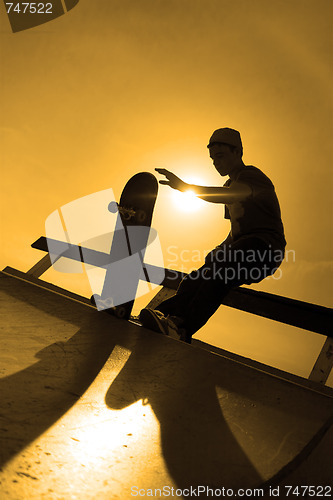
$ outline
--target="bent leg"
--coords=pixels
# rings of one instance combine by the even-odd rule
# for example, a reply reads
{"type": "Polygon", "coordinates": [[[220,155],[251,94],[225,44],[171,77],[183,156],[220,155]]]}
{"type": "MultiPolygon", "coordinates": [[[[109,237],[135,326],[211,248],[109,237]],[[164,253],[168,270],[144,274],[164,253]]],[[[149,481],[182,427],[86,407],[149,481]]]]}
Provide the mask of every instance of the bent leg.
{"type": "Polygon", "coordinates": [[[167,299],[157,306],[156,309],[163,313],[165,316],[170,315],[182,317],[184,312],[188,309],[194,295],[196,294],[200,279],[205,268],[205,266],[203,266],[197,270],[193,271],[186,276],[181,282],[175,294],[171,298],[167,299]]]}
{"type": "Polygon", "coordinates": [[[223,249],[223,258],[219,258],[219,253],[215,252],[214,259],[200,269],[189,274],[182,282],[176,294],[159,305],[157,309],[165,315],[177,316],[183,320],[183,326],[191,336],[204,325],[219,307],[223,299],[231,289],[242,284],[248,284],[260,281],[273,272],[278,265],[270,261],[269,248],[263,240],[253,237],[248,237],[234,243],[223,249]]]}

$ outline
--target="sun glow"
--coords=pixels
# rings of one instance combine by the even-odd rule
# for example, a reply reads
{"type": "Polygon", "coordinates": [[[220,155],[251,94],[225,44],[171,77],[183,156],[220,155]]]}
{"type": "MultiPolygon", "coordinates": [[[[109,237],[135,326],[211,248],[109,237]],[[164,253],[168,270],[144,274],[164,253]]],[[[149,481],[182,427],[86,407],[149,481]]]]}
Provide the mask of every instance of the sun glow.
{"type": "Polygon", "coordinates": [[[190,190],[185,192],[175,191],[173,193],[173,200],[176,206],[183,211],[190,212],[194,211],[199,210],[202,206],[203,201],[196,196],[193,191],[190,190]]]}
{"type": "MultiPolygon", "coordinates": [[[[184,212],[193,212],[201,209],[205,203],[204,201],[197,197],[193,191],[189,189],[188,191],[182,192],[174,189],[172,193],[173,201],[177,208],[184,212]]],[[[192,184],[203,185],[204,183],[200,180],[196,178],[187,178],[183,178],[184,181],[192,184]]]]}

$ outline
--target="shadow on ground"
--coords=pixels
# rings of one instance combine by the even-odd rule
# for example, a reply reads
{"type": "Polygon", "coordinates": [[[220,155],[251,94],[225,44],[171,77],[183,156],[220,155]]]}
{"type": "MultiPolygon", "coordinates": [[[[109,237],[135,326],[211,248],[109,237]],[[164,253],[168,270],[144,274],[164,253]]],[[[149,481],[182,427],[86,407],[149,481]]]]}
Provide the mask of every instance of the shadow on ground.
{"type": "Polygon", "coordinates": [[[1,277],[0,282],[4,305],[2,323],[8,325],[4,339],[13,334],[17,342],[18,349],[25,349],[34,339],[38,345],[43,337],[46,347],[38,352],[36,363],[0,379],[1,402],[0,417],[0,466],[6,462],[44,432],[72,407],[93,381],[106,362],[108,369],[116,364],[112,351],[117,344],[132,352],[126,364],[113,381],[105,396],[106,406],[120,410],[139,400],[150,405],[160,424],[162,454],[169,474],[179,489],[201,485],[213,487],[249,488],[258,486],[275,475],[298,456],[310,440],[319,433],[332,414],[332,406],[320,395],[271,377],[234,362],[158,335],[132,324],[114,318],[61,296],[9,277],[1,277]]]}
{"type": "Polygon", "coordinates": [[[23,359],[33,352],[36,362],[22,370],[0,379],[0,391],[1,395],[0,408],[0,466],[4,464],[12,457],[44,432],[71,408],[92,382],[108,358],[114,346],[114,342],[111,336],[106,334],[108,327],[108,318],[103,315],[98,315],[94,310],[55,294],[15,279],[1,276],[0,281],[2,303],[1,318],[4,331],[2,349],[0,359],[3,370],[6,344],[7,339],[13,345],[11,336],[15,336],[15,351],[7,353],[6,363],[8,364],[8,353],[13,355],[13,361],[19,356],[23,359]],[[44,345],[51,341],[51,343],[35,354],[39,345],[44,345]]]}

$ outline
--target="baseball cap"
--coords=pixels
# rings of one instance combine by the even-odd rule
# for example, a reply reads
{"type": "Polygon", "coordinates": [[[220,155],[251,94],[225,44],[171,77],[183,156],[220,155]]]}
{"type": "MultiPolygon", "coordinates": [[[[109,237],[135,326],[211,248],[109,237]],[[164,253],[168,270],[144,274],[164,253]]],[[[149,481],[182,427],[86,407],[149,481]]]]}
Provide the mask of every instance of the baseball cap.
{"type": "Polygon", "coordinates": [[[240,134],[238,131],[231,128],[225,127],[226,128],[221,128],[214,131],[209,141],[208,148],[212,146],[214,142],[215,143],[223,143],[240,148],[242,152],[242,143],[240,134]]]}

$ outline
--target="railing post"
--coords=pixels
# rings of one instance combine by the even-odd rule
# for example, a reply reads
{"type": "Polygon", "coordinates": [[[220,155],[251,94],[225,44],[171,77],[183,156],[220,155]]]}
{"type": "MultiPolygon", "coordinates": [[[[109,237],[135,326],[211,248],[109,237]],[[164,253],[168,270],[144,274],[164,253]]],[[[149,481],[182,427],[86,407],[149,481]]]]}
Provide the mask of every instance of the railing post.
{"type": "Polygon", "coordinates": [[[32,268],[28,270],[26,274],[32,276],[36,278],[38,278],[52,266],[52,265],[49,254],[47,253],[42,259],[35,264],[32,268]]]}
{"type": "Polygon", "coordinates": [[[317,382],[323,384],[325,384],[329,376],[333,366],[333,339],[328,336],[318,357],[312,370],[309,377],[309,380],[317,382]]]}

